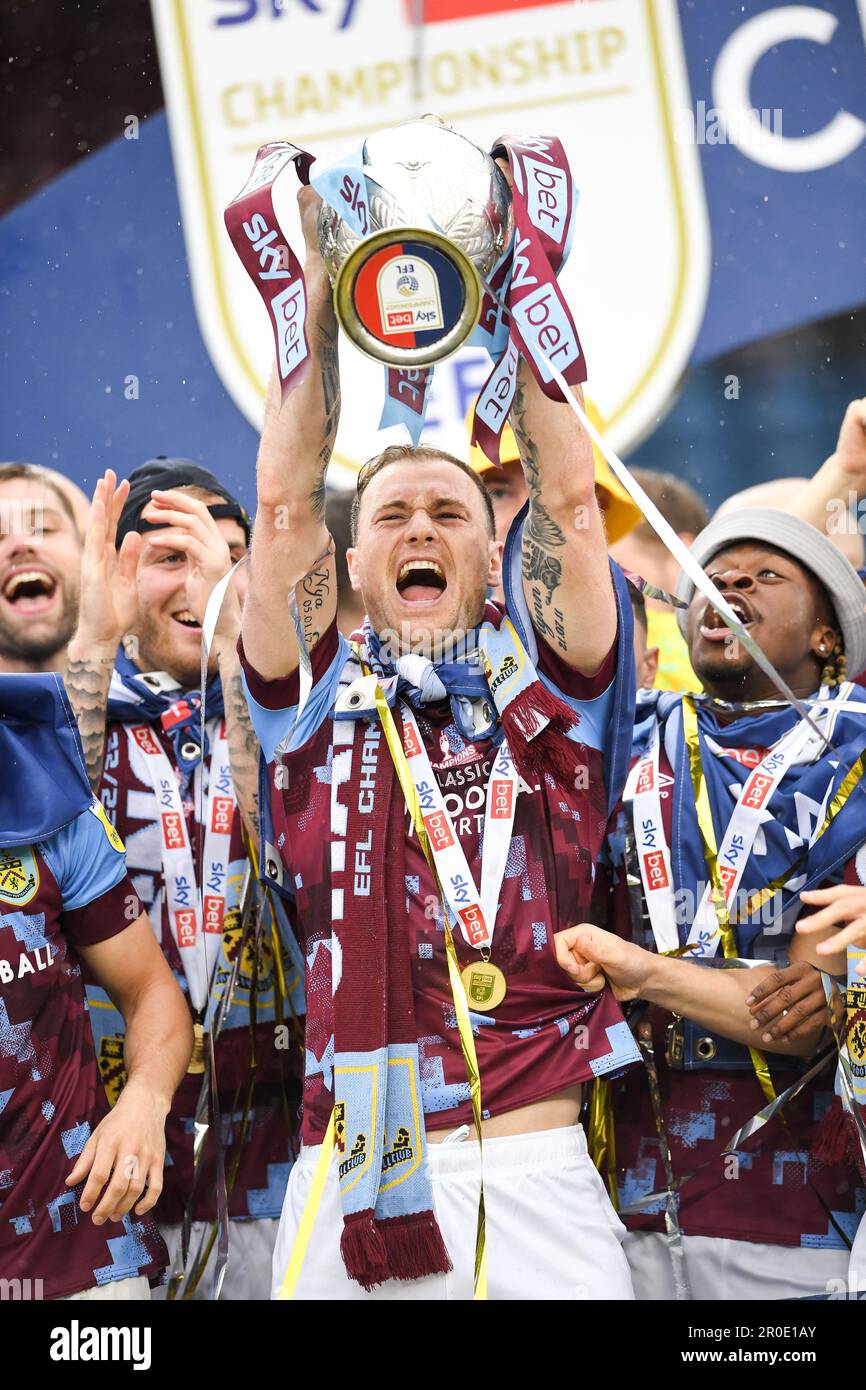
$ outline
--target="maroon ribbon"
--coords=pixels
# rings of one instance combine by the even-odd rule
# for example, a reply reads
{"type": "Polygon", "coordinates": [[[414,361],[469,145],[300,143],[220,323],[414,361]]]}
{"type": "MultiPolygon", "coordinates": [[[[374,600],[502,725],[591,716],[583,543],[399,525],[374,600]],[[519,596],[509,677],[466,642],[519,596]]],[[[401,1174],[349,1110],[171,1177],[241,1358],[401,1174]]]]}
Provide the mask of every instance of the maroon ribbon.
{"type": "MultiPolygon", "coordinates": [[[[501,436],[514,395],[519,354],[525,357],[546,396],[559,401],[563,395],[546,364],[545,357],[558,367],[569,386],[587,380],[585,361],[574,322],[556,279],[567,255],[569,230],[574,212],[574,193],[568,158],[558,138],[502,136],[493,144],[492,157],[507,157],[513,177],[512,200],[515,234],[510,264],[511,276],[504,302],[510,317],[509,338],[504,353],[492,371],[479,396],[473,418],[472,443],[480,446],[486,457],[498,466],[501,436]]],[[[485,325],[491,324],[491,307],[497,302],[493,282],[487,289],[482,314],[485,325]]],[[[500,267],[500,285],[509,266],[500,267]]]]}
{"type": "Polygon", "coordinates": [[[273,327],[283,401],[291,386],[301,378],[309,360],[309,346],[306,331],[306,293],[302,265],[293,253],[276,217],[272,193],[274,183],[287,164],[294,163],[301,183],[307,184],[314,156],[287,142],[274,142],[260,147],[248,182],[225,210],[225,224],[235,250],[263,299],[273,327]]]}

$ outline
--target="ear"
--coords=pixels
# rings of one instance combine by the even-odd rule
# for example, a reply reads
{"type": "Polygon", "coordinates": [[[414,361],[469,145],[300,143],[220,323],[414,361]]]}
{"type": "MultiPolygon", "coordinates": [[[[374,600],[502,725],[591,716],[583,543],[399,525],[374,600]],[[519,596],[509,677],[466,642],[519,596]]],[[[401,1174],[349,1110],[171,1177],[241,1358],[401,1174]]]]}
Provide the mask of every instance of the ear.
{"type": "Polygon", "coordinates": [[[810,651],[822,665],[830,660],[838,639],[838,633],[833,627],[818,620],[813,629],[810,641],[810,651]]]}
{"type": "Polygon", "coordinates": [[[657,676],[659,657],[659,647],[646,648],[639,670],[640,679],[639,683],[640,688],[649,689],[654,688],[657,676]]]}
{"type": "Polygon", "coordinates": [[[354,547],[350,547],[345,551],[345,556],[347,568],[352,589],[357,592],[361,592],[360,571],[358,556],[358,550],[354,547]]]}
{"type": "Polygon", "coordinates": [[[494,540],[489,542],[489,562],[487,583],[489,588],[497,588],[501,585],[502,575],[503,543],[494,540]]]}

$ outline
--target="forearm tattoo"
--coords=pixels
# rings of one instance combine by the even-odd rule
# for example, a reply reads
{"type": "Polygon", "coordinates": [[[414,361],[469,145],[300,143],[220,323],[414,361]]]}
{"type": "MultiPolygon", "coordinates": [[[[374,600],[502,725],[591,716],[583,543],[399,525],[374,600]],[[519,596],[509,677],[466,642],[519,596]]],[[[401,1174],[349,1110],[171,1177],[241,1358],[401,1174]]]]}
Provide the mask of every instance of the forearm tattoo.
{"type": "Polygon", "coordinates": [[[331,457],[339,420],[341,403],[338,343],[336,334],[332,336],[324,329],[320,329],[319,354],[324,417],[323,444],[319,457],[321,472],[310,494],[310,502],[317,520],[324,521],[326,499],[325,474],[331,457]]]}
{"type": "Polygon", "coordinates": [[[259,744],[251,724],[247,702],[243,690],[241,676],[239,668],[222,681],[227,736],[232,777],[239,808],[255,838],[259,832],[258,781],[259,744]]]}
{"type": "Polygon", "coordinates": [[[531,589],[534,624],[539,632],[566,653],[567,647],[562,610],[553,607],[554,596],[561,585],[563,567],[562,560],[557,553],[566,545],[566,538],[561,528],[549,513],[542,500],[542,479],[537,447],[528,429],[525,414],[525,394],[523,386],[518,383],[512,407],[511,418],[518,441],[530,501],[529,510],[523,536],[522,557],[523,577],[531,589]]]}
{"type": "Polygon", "coordinates": [[[101,658],[69,659],[65,675],[65,686],[76,718],[83,747],[88,778],[95,793],[98,789],[103,769],[108,691],[114,666],[114,655],[101,658]]]}

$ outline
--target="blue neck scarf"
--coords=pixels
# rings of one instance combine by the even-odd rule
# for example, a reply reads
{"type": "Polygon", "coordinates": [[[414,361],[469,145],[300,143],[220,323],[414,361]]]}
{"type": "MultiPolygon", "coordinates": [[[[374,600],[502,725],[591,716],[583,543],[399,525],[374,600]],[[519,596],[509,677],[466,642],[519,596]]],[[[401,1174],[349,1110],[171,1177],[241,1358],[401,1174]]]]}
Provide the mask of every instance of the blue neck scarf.
{"type": "MultiPolygon", "coordinates": [[[[109,692],[107,712],[108,720],[127,724],[140,723],[160,723],[169,734],[178,766],[183,773],[190,774],[201,760],[201,695],[198,689],[186,691],[177,685],[170,689],[158,689],[152,679],[153,674],[162,676],[166,673],[142,673],[120,647],[109,692]]],[[[223,716],[224,709],[222,688],[218,674],[210,680],[205,691],[205,710],[207,718],[223,716]]],[[[204,758],[210,755],[209,738],[205,735],[204,758]]]]}
{"type": "Polygon", "coordinates": [[[77,726],[61,677],[57,673],[0,675],[0,764],[5,772],[0,780],[0,841],[4,846],[28,845],[54,834],[94,803],[77,726]]]}
{"type": "MultiPolygon", "coordinates": [[[[780,890],[783,915],[799,905],[799,893],[837,875],[863,842],[866,823],[866,776],[856,785],[825,831],[818,834],[830,806],[851,771],[863,757],[866,746],[866,689],[854,684],[846,700],[863,705],[863,717],[843,711],[838,714],[830,736],[835,751],[825,748],[810,762],[791,766],[776,790],[740,882],[739,901],[783,877],[791,882],[780,890]]],[[[695,700],[701,757],[718,845],[733,813],[738,793],[753,769],[714,751],[709,743],[729,749],[770,748],[800,721],[791,706],[738,717],[722,725],[706,696],[695,700]]],[[[683,735],[681,695],[656,692],[642,699],[641,709],[654,702],[667,755],[674,775],[671,844],[671,860],[675,889],[697,894],[708,877],[695,807],[687,744],[683,735]]],[[[747,921],[734,924],[739,955],[748,956],[751,945],[764,929],[759,910],[747,921]]],[[[681,942],[685,943],[690,923],[680,925],[681,942]]],[[[830,690],[828,698],[838,697],[838,691],[830,690]]]]}
{"type": "MultiPolygon", "coordinates": [[[[397,699],[406,699],[414,708],[448,699],[456,724],[465,738],[472,740],[489,737],[496,732],[498,721],[489,692],[487,680],[479,655],[479,628],[472,629],[451,644],[446,659],[434,662],[412,653],[392,658],[384,652],[380,637],[366,618],[363,627],[364,658],[376,674],[385,679],[392,678],[387,694],[390,703],[397,699]],[[488,710],[487,718],[479,715],[479,706],[488,710]]],[[[494,605],[488,603],[484,619],[498,627],[501,615],[494,605]]]]}

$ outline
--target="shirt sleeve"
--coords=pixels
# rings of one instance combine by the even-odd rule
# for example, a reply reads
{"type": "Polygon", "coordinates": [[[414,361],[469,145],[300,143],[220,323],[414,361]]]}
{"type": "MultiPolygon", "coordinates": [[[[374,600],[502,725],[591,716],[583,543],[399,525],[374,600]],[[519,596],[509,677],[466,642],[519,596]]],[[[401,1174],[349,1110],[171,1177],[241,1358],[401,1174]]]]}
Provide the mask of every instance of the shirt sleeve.
{"type": "Polygon", "coordinates": [[[106,822],[104,810],[95,802],[91,807],[40,845],[40,850],[60,889],[64,930],[75,945],[91,945],[124,931],[144,910],[127,873],[125,852],[117,832],[106,822]]]}
{"type": "Polygon", "coordinates": [[[273,760],[275,749],[288,736],[286,751],[291,752],[301,748],[319,729],[332,708],[338,691],[340,674],[351,649],[347,641],[339,632],[335,619],[311,651],[313,686],[300,718],[297,717],[300,689],[300,676],[297,670],[288,677],[269,680],[260,676],[246,656],[241,637],[238,646],[244,688],[252,723],[267,763],[273,760]]]}

